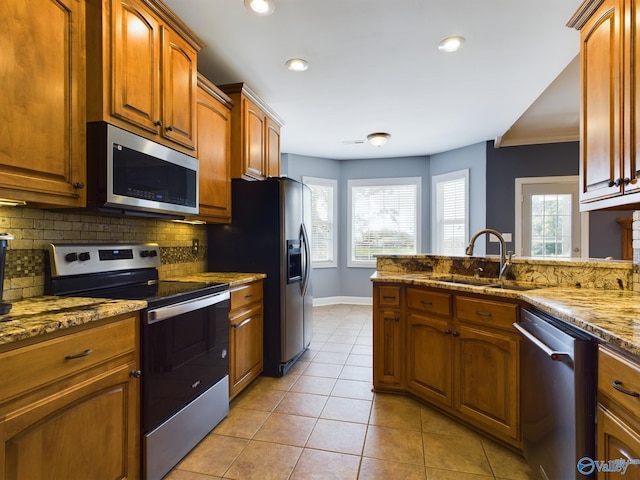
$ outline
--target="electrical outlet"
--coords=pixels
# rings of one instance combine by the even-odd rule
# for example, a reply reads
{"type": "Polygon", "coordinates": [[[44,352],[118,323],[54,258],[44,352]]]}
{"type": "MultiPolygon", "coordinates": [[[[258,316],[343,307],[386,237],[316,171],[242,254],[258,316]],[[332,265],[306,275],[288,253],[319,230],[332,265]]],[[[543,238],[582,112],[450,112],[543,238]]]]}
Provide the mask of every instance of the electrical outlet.
{"type": "Polygon", "coordinates": [[[199,252],[199,239],[193,239],[192,242],[192,253],[194,254],[198,254],[199,252]]]}

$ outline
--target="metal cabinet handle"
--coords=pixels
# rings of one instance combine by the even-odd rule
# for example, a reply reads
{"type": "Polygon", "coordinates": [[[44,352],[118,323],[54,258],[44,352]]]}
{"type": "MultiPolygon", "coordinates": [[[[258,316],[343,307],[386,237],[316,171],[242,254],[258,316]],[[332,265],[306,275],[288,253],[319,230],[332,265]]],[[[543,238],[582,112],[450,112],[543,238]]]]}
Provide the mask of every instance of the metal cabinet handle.
{"type": "Polygon", "coordinates": [[[240,328],[245,325],[249,323],[253,318],[254,317],[250,317],[246,319],[239,324],[236,324],[232,325],[232,328],[236,329],[240,328]]]}
{"type": "Polygon", "coordinates": [[[422,300],[419,302],[423,305],[428,306],[432,306],[433,304],[434,303],[430,301],[426,301],[422,300]]]}
{"type": "Polygon", "coordinates": [[[129,376],[132,378],[140,378],[142,374],[141,370],[131,370],[129,376]]]}
{"type": "Polygon", "coordinates": [[[622,381],[618,380],[614,380],[612,383],[612,387],[618,391],[627,395],[634,397],[640,397],[640,393],[633,391],[628,390],[622,387],[622,381]]]}
{"type": "Polygon", "coordinates": [[[74,189],[83,189],[85,186],[86,185],[82,182],[74,182],[72,185],[74,189]]]}
{"type": "Polygon", "coordinates": [[[616,181],[612,180],[611,179],[608,183],[608,187],[610,187],[617,186],[618,184],[616,179],[616,181]]]}
{"type": "Polygon", "coordinates": [[[65,356],[65,360],[69,360],[76,359],[88,356],[89,355],[92,353],[92,349],[87,349],[82,352],[78,354],[70,355],[65,356]]]}
{"type": "Polygon", "coordinates": [[[248,294],[247,294],[243,297],[246,299],[252,298],[253,296],[254,295],[250,293],[248,294]]]}
{"type": "Polygon", "coordinates": [[[456,331],[452,332],[452,335],[455,337],[459,337],[460,335],[460,333],[456,331]]]}
{"type": "Polygon", "coordinates": [[[476,314],[479,316],[490,317],[493,315],[489,312],[476,311],[476,314]]]}
{"type": "Polygon", "coordinates": [[[396,296],[383,296],[383,299],[388,300],[396,300],[396,296]]]}
{"type": "Polygon", "coordinates": [[[169,125],[169,126],[166,127],[166,130],[170,132],[173,131],[173,127],[169,125]]]}
{"type": "Polygon", "coordinates": [[[446,335],[451,335],[453,332],[449,329],[448,329],[443,332],[445,336],[446,335]]]}
{"type": "Polygon", "coordinates": [[[162,126],[162,124],[163,124],[161,120],[158,120],[154,122],[154,125],[157,126],[162,126]]]}

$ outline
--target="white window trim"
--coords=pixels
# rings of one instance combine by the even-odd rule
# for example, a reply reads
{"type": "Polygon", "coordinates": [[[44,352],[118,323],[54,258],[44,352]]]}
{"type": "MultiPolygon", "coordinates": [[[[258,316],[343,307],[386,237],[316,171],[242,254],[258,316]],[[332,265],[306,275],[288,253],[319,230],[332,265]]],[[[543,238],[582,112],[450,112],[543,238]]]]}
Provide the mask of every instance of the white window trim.
{"type": "MultiPolygon", "coordinates": [[[[523,248],[522,229],[523,207],[523,187],[528,184],[545,183],[574,183],[580,181],[580,176],[572,176],[529,177],[515,178],[515,236],[516,234],[515,255],[522,256],[523,248]]],[[[581,257],[588,257],[589,247],[589,212],[581,212],[581,257]]]]}
{"type": "Polygon", "coordinates": [[[347,228],[347,267],[356,268],[376,268],[376,261],[358,261],[352,260],[352,187],[357,186],[392,185],[400,185],[415,184],[417,201],[416,210],[416,253],[421,252],[421,242],[422,196],[421,191],[422,181],[422,177],[398,177],[394,178],[351,179],[347,182],[348,197],[347,206],[348,217],[347,228]]]}
{"type": "Polygon", "coordinates": [[[437,200],[437,184],[457,179],[463,177],[465,181],[465,209],[466,213],[465,224],[465,238],[469,240],[470,222],[470,202],[469,195],[470,191],[469,180],[469,169],[464,169],[432,176],[431,193],[431,231],[432,251],[438,255],[438,249],[437,200]]]}
{"type": "Polygon", "coordinates": [[[312,262],[312,268],[337,268],[338,248],[338,181],[334,179],[321,178],[317,177],[304,176],[302,180],[304,184],[308,184],[328,186],[333,189],[333,210],[332,214],[333,228],[332,240],[333,244],[333,260],[324,262],[312,262]]]}

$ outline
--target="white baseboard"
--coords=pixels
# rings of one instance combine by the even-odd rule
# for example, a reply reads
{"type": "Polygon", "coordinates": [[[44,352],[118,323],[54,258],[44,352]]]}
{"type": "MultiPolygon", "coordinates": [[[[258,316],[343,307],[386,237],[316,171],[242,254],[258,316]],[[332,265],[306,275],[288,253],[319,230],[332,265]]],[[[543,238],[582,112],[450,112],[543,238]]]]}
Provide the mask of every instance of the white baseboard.
{"type": "Polygon", "coordinates": [[[372,297],[362,297],[341,296],[337,296],[333,297],[313,298],[313,306],[323,306],[341,304],[364,305],[372,305],[372,297]]]}

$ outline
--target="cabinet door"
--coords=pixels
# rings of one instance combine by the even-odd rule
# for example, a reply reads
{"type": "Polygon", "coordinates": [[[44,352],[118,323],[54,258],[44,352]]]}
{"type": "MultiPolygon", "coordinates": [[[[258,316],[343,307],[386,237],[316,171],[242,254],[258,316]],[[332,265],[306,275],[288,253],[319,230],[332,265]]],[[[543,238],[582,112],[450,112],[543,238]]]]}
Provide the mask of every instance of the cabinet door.
{"type": "Polygon", "coordinates": [[[113,71],[112,110],[113,115],[155,134],[159,133],[160,117],[160,59],[159,55],[160,43],[160,25],[139,0],[112,0],[112,59],[111,63],[113,71]]]}
{"type": "Polygon", "coordinates": [[[274,121],[267,117],[266,122],[267,127],[266,140],[267,143],[266,148],[265,172],[268,177],[280,177],[280,128],[274,121]]]}
{"type": "Polygon", "coordinates": [[[20,0],[3,0],[0,22],[0,43],[2,47],[2,100],[0,106],[0,197],[61,206],[86,206],[85,190],[81,188],[86,181],[85,122],[85,65],[84,60],[85,2],[77,0],[36,0],[28,2],[20,0]]]}
{"type": "Polygon", "coordinates": [[[252,102],[247,99],[243,99],[244,111],[244,167],[244,174],[262,180],[265,176],[264,166],[265,150],[265,116],[261,109],[252,102]]]}
{"type": "Polygon", "coordinates": [[[199,217],[207,220],[230,223],[231,219],[231,184],[230,161],[230,111],[217,100],[202,89],[198,89],[197,118],[197,154],[199,162],[199,217]]]}
{"type": "MultiPolygon", "coordinates": [[[[636,431],[620,419],[616,417],[612,411],[601,405],[598,406],[597,424],[598,428],[597,435],[598,454],[596,458],[600,461],[618,460],[633,461],[637,462],[640,457],[640,432],[636,431]]],[[[626,471],[623,476],[618,472],[609,472],[599,471],[597,475],[598,480],[604,480],[624,478],[626,480],[640,480],[640,463],[629,463],[626,471]]]]}
{"type": "Polygon", "coordinates": [[[374,346],[373,350],[374,358],[374,386],[386,389],[403,389],[405,384],[403,367],[404,361],[404,353],[403,330],[400,311],[393,309],[379,309],[374,320],[374,336],[373,340],[374,346]]]}
{"type": "Polygon", "coordinates": [[[640,86],[640,69],[637,61],[640,44],[640,2],[633,2],[629,10],[630,20],[632,27],[630,31],[631,38],[629,47],[630,57],[635,61],[629,62],[629,79],[625,85],[625,98],[629,98],[623,107],[629,111],[630,124],[625,132],[623,179],[629,179],[630,183],[624,185],[625,193],[632,193],[640,191],[640,122],[640,86]]]}
{"type": "Polygon", "coordinates": [[[89,479],[107,478],[114,479],[139,479],[139,380],[130,378],[130,371],[134,369],[135,363],[131,362],[31,404],[14,412],[9,412],[0,422],[0,436],[3,450],[0,456],[0,477],[8,480],[89,479]]]}
{"type": "Polygon", "coordinates": [[[262,372],[263,366],[263,316],[262,303],[230,319],[230,398],[234,397],[245,387],[262,372]]]}
{"type": "Polygon", "coordinates": [[[452,372],[453,358],[453,337],[449,321],[429,316],[410,313],[407,319],[407,387],[426,400],[434,400],[448,406],[453,406],[452,386],[453,382],[452,372]]]}
{"type": "Polygon", "coordinates": [[[197,52],[181,37],[170,28],[162,27],[162,98],[163,124],[162,133],[163,137],[193,150],[195,149],[195,121],[197,86],[197,52]]]}
{"type": "Polygon", "coordinates": [[[456,359],[454,366],[456,382],[456,397],[455,402],[457,410],[474,423],[482,425],[489,432],[514,439],[518,439],[519,397],[518,368],[518,340],[512,336],[495,331],[481,330],[460,322],[454,329],[454,335],[457,336],[456,359]]]}
{"type": "Polygon", "coordinates": [[[605,0],[581,30],[582,117],[581,134],[581,201],[584,202],[620,194],[622,187],[614,183],[622,177],[621,166],[622,102],[622,60],[623,56],[621,30],[622,6],[623,0],[605,0]]]}

